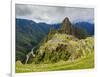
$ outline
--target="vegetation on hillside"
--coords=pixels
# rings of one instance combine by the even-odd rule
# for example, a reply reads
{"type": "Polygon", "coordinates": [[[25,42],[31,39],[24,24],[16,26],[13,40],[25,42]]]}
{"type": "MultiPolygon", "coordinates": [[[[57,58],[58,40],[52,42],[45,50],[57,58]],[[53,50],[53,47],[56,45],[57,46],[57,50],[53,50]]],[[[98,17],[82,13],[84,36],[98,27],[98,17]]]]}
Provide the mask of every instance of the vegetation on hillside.
{"type": "Polygon", "coordinates": [[[23,64],[19,61],[16,62],[16,72],[18,73],[33,72],[41,72],[52,71],[67,70],[71,70],[86,69],[90,69],[94,68],[94,53],[91,53],[91,54],[85,57],[82,57],[74,61],[62,61],[62,60],[58,62],[51,64],[53,63],[45,64],[33,64],[35,63],[29,64],[23,64]]]}
{"type": "Polygon", "coordinates": [[[47,36],[46,35],[49,33],[50,27],[47,25],[49,24],[41,23],[35,23],[34,21],[23,19],[16,19],[16,61],[19,60],[23,63],[25,63],[26,55],[30,52],[33,47],[38,45],[43,38],[47,36]]]}
{"type": "Polygon", "coordinates": [[[61,60],[67,61],[68,60],[73,60],[83,57],[81,56],[86,56],[90,54],[94,51],[94,37],[89,37],[85,39],[82,39],[80,40],[71,35],[62,34],[56,33],[52,38],[52,39],[48,41],[41,46],[40,47],[37,51],[35,59],[34,57],[33,60],[30,61],[37,63],[35,64],[42,63],[53,63],[57,62],[61,60]]]}
{"type": "MultiPolygon", "coordinates": [[[[16,72],[29,72],[46,71],[63,70],[81,69],[92,68],[94,67],[94,36],[89,36],[86,31],[87,30],[81,29],[83,28],[76,27],[72,25],[68,18],[65,18],[62,23],[60,28],[58,29],[56,29],[52,28],[46,37],[44,37],[42,41],[37,41],[39,42],[35,48],[34,51],[35,51],[34,53],[35,57],[31,56],[33,55],[28,56],[29,58],[27,62],[27,64],[25,64],[19,59],[16,62],[16,72]]],[[[26,55],[24,55],[20,52],[16,52],[22,54],[18,58],[25,59],[26,55]],[[22,57],[23,56],[25,57],[22,57]]],[[[26,54],[26,51],[22,51],[25,52],[26,54]]]]}

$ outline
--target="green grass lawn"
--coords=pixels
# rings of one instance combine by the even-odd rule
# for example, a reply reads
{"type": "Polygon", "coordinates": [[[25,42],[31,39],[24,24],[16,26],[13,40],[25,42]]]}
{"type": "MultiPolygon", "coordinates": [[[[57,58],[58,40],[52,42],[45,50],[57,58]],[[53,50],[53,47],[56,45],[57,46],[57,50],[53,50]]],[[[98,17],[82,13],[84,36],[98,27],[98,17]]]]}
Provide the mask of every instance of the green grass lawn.
{"type": "Polygon", "coordinates": [[[88,57],[83,57],[72,62],[70,61],[60,61],[56,63],[52,64],[24,64],[16,63],[16,71],[17,73],[32,72],[38,72],[53,71],[64,70],[68,70],[83,69],[87,69],[94,68],[94,54],[92,53],[93,54],[86,56],[88,57]]]}

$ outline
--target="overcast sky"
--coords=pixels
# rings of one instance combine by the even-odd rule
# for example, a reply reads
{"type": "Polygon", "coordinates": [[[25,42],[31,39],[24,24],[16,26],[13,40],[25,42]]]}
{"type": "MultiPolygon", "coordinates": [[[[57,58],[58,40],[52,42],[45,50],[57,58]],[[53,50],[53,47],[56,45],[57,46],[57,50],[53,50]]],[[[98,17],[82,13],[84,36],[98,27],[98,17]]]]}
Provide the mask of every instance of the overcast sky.
{"type": "Polygon", "coordinates": [[[15,8],[16,18],[20,18],[34,20],[32,21],[39,22],[43,22],[51,24],[55,23],[59,23],[63,21],[62,20],[66,17],[67,17],[69,18],[71,22],[82,21],[86,21],[93,22],[94,20],[94,9],[92,8],[82,8],[68,7],[57,7],[51,6],[53,7],[49,6],[42,6],[38,5],[40,6],[35,5],[21,4],[16,4],[15,8]]]}

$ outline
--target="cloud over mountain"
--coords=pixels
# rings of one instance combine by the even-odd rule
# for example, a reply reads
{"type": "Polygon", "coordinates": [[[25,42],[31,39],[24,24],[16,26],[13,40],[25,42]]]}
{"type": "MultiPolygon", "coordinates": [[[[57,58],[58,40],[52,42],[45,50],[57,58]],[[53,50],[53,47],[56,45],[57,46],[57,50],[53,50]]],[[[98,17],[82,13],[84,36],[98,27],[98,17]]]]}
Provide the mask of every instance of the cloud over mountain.
{"type": "Polygon", "coordinates": [[[37,22],[44,22],[52,24],[53,23],[60,23],[62,20],[63,19],[67,16],[68,17],[69,17],[72,22],[79,21],[79,20],[93,22],[94,20],[94,9],[92,8],[82,8],[68,7],[62,7],[48,6],[35,5],[21,4],[16,4],[15,8],[16,12],[16,18],[21,18],[33,20],[37,22]]]}

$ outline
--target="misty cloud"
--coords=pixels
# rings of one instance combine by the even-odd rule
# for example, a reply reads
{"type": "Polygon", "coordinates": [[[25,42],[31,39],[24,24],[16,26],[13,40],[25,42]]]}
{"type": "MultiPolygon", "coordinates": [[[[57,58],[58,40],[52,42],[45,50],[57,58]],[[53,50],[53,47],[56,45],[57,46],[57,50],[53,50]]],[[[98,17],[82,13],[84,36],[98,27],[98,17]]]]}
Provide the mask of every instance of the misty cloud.
{"type": "Polygon", "coordinates": [[[28,19],[38,22],[54,23],[58,23],[62,22],[62,21],[65,17],[69,17],[69,18],[72,22],[79,21],[88,21],[93,22],[94,20],[94,9],[92,8],[82,8],[68,7],[60,7],[48,6],[44,6],[38,5],[40,6],[35,5],[21,4],[16,4],[15,10],[16,12],[16,18],[21,18],[28,19]]]}

